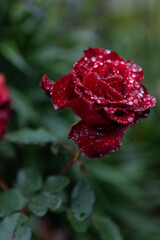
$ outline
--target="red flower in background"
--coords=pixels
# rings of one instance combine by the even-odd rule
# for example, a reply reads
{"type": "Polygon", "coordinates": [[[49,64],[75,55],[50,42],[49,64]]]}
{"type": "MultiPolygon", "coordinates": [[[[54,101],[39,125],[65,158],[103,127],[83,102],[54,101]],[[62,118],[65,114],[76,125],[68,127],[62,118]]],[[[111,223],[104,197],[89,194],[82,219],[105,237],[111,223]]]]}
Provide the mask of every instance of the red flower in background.
{"type": "Polygon", "coordinates": [[[81,151],[91,158],[105,156],[118,150],[122,141],[123,136],[128,127],[138,122],[139,118],[143,118],[148,116],[151,107],[155,106],[156,102],[155,98],[149,95],[145,87],[141,83],[144,77],[142,68],[138,66],[132,61],[123,59],[115,51],[105,50],[97,47],[95,48],[90,48],[84,51],[84,56],[76,62],[73,68],[68,75],[65,75],[54,83],[45,74],[43,77],[40,84],[42,89],[51,97],[52,103],[55,110],[59,110],[63,108],[70,107],[82,120],[73,126],[69,134],[69,138],[72,138],[78,145],[81,151]]]}
{"type": "Polygon", "coordinates": [[[8,124],[10,116],[10,93],[6,85],[5,81],[5,77],[1,72],[0,75],[0,139],[3,136],[6,131],[8,124]]]}

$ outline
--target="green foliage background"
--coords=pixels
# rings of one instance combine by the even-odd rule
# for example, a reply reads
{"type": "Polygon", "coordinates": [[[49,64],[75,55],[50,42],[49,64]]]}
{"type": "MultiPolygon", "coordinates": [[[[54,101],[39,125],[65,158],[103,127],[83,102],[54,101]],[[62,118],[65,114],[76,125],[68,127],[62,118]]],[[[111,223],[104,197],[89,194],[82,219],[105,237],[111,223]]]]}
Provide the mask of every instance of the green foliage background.
{"type": "MultiPolygon", "coordinates": [[[[82,51],[90,46],[96,46],[117,51],[122,57],[133,60],[144,69],[145,78],[143,83],[148,89],[150,94],[157,97],[157,106],[152,110],[148,119],[143,119],[136,125],[131,127],[124,137],[122,146],[120,150],[106,158],[89,160],[87,156],[83,158],[87,166],[89,180],[95,193],[96,199],[93,216],[96,220],[97,227],[92,223],[86,232],[87,226],[74,222],[73,229],[66,219],[72,220],[73,216],[69,213],[67,218],[65,212],[61,210],[61,213],[48,213],[34,228],[35,222],[30,216],[30,224],[33,230],[32,239],[53,240],[88,240],[101,239],[114,240],[118,239],[133,240],[160,240],[160,234],[160,146],[160,129],[159,125],[160,115],[159,95],[160,91],[160,4],[159,0],[51,0],[0,0],[0,72],[5,73],[12,95],[12,113],[8,135],[0,144],[0,167],[2,175],[10,188],[14,187],[18,170],[25,167],[33,167],[39,171],[43,179],[50,175],[57,175],[70,157],[70,153],[59,144],[55,144],[55,139],[75,147],[71,140],[67,140],[69,128],[78,119],[69,108],[59,112],[54,112],[50,101],[39,87],[39,80],[45,72],[51,79],[55,80],[68,73],[74,62],[82,56],[82,51]],[[49,225],[49,237],[39,236],[37,228],[43,228],[49,225]],[[24,128],[41,129],[37,132],[26,135],[24,128]],[[22,130],[18,136],[10,132],[22,130]],[[105,221],[101,222],[97,215],[105,217],[105,221]],[[63,233],[63,238],[56,237],[58,232],[63,233]],[[113,228],[112,221],[118,226],[119,230],[113,228]],[[83,233],[77,233],[76,228],[81,229],[83,233]],[[28,144],[32,139],[32,145],[28,144]],[[122,239],[119,235],[121,231],[122,239]]],[[[71,181],[65,193],[66,203],[70,206],[71,191],[82,176],[79,166],[75,164],[68,174],[71,181]]],[[[11,219],[19,217],[15,215],[11,219]]]]}

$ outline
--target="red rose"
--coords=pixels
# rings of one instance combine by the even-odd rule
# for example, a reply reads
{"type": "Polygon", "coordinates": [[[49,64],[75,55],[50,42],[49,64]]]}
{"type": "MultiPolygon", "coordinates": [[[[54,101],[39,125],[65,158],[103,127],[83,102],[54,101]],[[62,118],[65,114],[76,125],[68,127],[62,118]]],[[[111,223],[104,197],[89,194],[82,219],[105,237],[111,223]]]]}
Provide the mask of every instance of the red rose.
{"type": "Polygon", "coordinates": [[[7,87],[5,82],[5,78],[3,74],[1,72],[0,74],[0,139],[3,136],[6,131],[8,125],[10,114],[10,93],[7,87]]]}
{"type": "Polygon", "coordinates": [[[69,138],[72,138],[78,145],[81,151],[91,158],[105,156],[118,150],[122,142],[122,138],[127,128],[132,125],[137,123],[139,119],[148,116],[150,108],[156,105],[156,99],[149,95],[145,87],[140,83],[144,77],[142,68],[138,66],[132,61],[123,59],[115,52],[95,47],[97,48],[90,48],[84,51],[84,56],[76,62],[69,74],[61,78],[54,83],[45,74],[42,79],[40,85],[51,98],[54,109],[59,110],[66,107],[70,107],[82,120],[73,126],[69,134],[69,138]]]}

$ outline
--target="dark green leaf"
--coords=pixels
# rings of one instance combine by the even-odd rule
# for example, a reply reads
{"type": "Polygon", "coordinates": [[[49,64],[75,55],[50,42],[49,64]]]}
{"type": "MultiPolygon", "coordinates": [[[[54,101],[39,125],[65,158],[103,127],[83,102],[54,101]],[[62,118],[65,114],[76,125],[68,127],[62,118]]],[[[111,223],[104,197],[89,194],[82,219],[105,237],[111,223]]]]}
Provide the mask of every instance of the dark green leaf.
{"type": "Polygon", "coordinates": [[[17,144],[32,145],[44,145],[48,143],[51,143],[55,141],[55,137],[47,131],[43,129],[39,128],[41,129],[32,130],[34,129],[23,129],[13,132],[7,134],[5,138],[7,141],[12,142],[17,144]]]}
{"type": "Polygon", "coordinates": [[[33,70],[28,64],[19,51],[15,43],[9,40],[7,41],[1,42],[0,47],[0,53],[9,61],[14,65],[20,70],[26,74],[27,75],[29,75],[33,73],[33,70]]]}
{"type": "Polygon", "coordinates": [[[13,189],[8,191],[4,193],[1,193],[0,196],[0,217],[4,217],[10,214],[15,211],[21,210],[25,205],[25,199],[20,193],[18,190],[13,189]]]}
{"type": "Polygon", "coordinates": [[[62,198],[60,196],[52,195],[51,194],[50,199],[49,206],[48,206],[51,211],[55,211],[55,210],[59,209],[62,203],[62,198]]]}
{"type": "Polygon", "coordinates": [[[48,204],[49,203],[48,194],[46,193],[41,193],[39,194],[35,197],[34,197],[29,205],[29,210],[36,215],[42,217],[40,216],[44,216],[47,212],[48,204]]]}
{"type": "Polygon", "coordinates": [[[94,221],[95,228],[96,228],[100,235],[103,240],[123,240],[123,238],[118,227],[110,218],[104,217],[94,217],[93,221],[94,221]]]}
{"type": "Polygon", "coordinates": [[[67,211],[67,217],[71,225],[75,231],[81,233],[85,233],[87,231],[87,227],[88,228],[90,223],[89,220],[86,220],[81,222],[75,219],[75,218],[72,212],[71,211],[67,211]]]}
{"type": "Polygon", "coordinates": [[[35,170],[30,168],[26,169],[22,169],[18,172],[17,177],[17,181],[16,186],[23,191],[23,192],[28,193],[34,192],[40,190],[42,186],[42,178],[40,174],[35,170]]]}
{"type": "Polygon", "coordinates": [[[55,192],[63,190],[69,183],[70,182],[68,178],[63,176],[51,176],[47,178],[45,183],[44,186],[44,191],[52,193],[55,192]]]}
{"type": "Polygon", "coordinates": [[[29,205],[30,212],[31,211],[36,215],[42,217],[40,216],[44,216],[47,212],[49,208],[52,212],[53,211],[57,210],[60,206],[62,202],[61,198],[59,196],[55,196],[45,192],[43,192],[39,194],[34,198],[33,199],[29,205]]]}
{"type": "Polygon", "coordinates": [[[0,224],[0,240],[30,240],[31,238],[31,231],[29,226],[28,225],[28,219],[25,215],[17,213],[18,214],[15,214],[5,218],[0,224]]]}
{"type": "Polygon", "coordinates": [[[90,216],[92,212],[95,200],[95,196],[92,190],[88,181],[88,179],[83,179],[82,181],[77,184],[72,193],[72,210],[76,219],[79,221],[83,221],[84,220],[90,216]]]}
{"type": "Polygon", "coordinates": [[[21,92],[16,89],[12,87],[10,90],[11,90],[11,93],[12,99],[14,103],[12,106],[12,107],[17,114],[18,118],[19,119],[17,119],[20,125],[20,126],[26,124],[26,122],[30,121],[36,123],[34,122],[38,122],[39,118],[39,117],[33,106],[32,102],[21,92]]]}

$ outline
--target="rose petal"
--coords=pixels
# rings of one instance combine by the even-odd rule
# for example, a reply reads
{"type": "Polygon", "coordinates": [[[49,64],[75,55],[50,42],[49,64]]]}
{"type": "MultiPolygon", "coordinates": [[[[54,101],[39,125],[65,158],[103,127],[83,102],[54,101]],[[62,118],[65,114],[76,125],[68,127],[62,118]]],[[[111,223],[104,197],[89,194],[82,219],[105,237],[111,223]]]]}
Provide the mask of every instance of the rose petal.
{"type": "Polygon", "coordinates": [[[10,93],[6,85],[4,84],[6,83],[0,82],[0,106],[10,101],[10,93]]]}
{"type": "Polygon", "coordinates": [[[151,96],[147,94],[144,94],[140,101],[139,100],[138,104],[132,104],[132,105],[127,107],[126,110],[137,112],[141,112],[145,111],[150,108],[155,106],[156,104],[156,98],[151,96]]]}
{"type": "Polygon", "coordinates": [[[85,75],[83,79],[83,82],[84,86],[88,88],[88,89],[92,91],[92,93],[96,95],[97,96],[105,97],[104,96],[103,91],[99,83],[100,80],[101,82],[100,76],[99,78],[98,74],[91,72],[90,72],[86,74],[85,75]]]}
{"type": "MultiPolygon", "coordinates": [[[[121,113],[126,115],[124,116],[119,116],[115,114],[116,115],[106,113],[107,117],[112,120],[120,124],[129,124],[133,122],[134,122],[135,118],[135,113],[131,112],[126,112],[125,114],[125,111],[119,110],[121,111],[117,110],[121,113]]],[[[104,109],[105,111],[105,108],[104,109]]]]}
{"type": "Polygon", "coordinates": [[[84,51],[84,56],[88,58],[90,58],[96,56],[102,55],[106,54],[106,50],[98,47],[94,47],[96,48],[89,48],[84,51]]]}
{"type": "Polygon", "coordinates": [[[142,112],[138,112],[136,113],[139,118],[147,118],[148,117],[150,112],[150,108],[148,109],[146,109],[146,110],[142,112]]]}
{"type": "Polygon", "coordinates": [[[109,154],[118,150],[119,149],[122,142],[122,138],[125,132],[130,125],[122,125],[114,123],[109,124],[105,126],[94,126],[87,123],[83,121],[80,121],[80,122],[73,126],[69,134],[69,138],[72,138],[79,147],[81,151],[89,157],[92,158],[97,158],[109,155],[109,154]]]}
{"type": "Polygon", "coordinates": [[[52,95],[52,101],[54,109],[57,110],[61,109],[65,107],[69,107],[71,99],[73,99],[75,97],[72,85],[72,75],[70,74],[64,76],[58,80],[57,80],[53,86],[52,95]]]}
{"type": "Polygon", "coordinates": [[[147,110],[147,109],[155,106],[156,104],[156,98],[146,94],[144,94],[142,102],[141,102],[137,108],[136,110],[135,108],[135,112],[141,112],[147,110]]]}
{"type": "Polygon", "coordinates": [[[122,100],[123,98],[122,94],[121,94],[118,92],[117,91],[115,88],[113,88],[105,83],[104,81],[100,80],[99,82],[99,86],[100,85],[103,92],[106,97],[107,98],[108,98],[113,101],[116,100],[122,100]]]}
{"type": "Polygon", "coordinates": [[[72,87],[72,75],[70,74],[64,76],[55,82],[56,83],[52,82],[45,74],[41,80],[40,86],[44,89],[47,94],[51,97],[54,110],[59,110],[65,107],[69,107],[70,101],[73,97],[74,99],[74,93],[72,87]]]}
{"type": "Polygon", "coordinates": [[[143,69],[139,66],[134,63],[133,62],[131,69],[132,73],[132,77],[137,81],[141,82],[144,78],[144,76],[143,69]]]}
{"type": "Polygon", "coordinates": [[[90,104],[86,101],[85,100],[84,95],[82,99],[79,97],[80,98],[75,98],[72,102],[71,100],[70,106],[74,112],[76,114],[86,122],[90,124],[97,125],[105,125],[109,122],[108,121],[95,111],[93,107],[93,104],[90,104]]]}
{"type": "Polygon", "coordinates": [[[51,96],[51,93],[53,88],[54,82],[51,81],[45,73],[41,79],[40,83],[40,87],[45,91],[48,96],[51,96]]]}
{"type": "MultiPolygon", "coordinates": [[[[107,50],[109,51],[107,51],[108,55],[107,58],[115,61],[116,60],[121,61],[125,60],[119,56],[118,53],[117,53],[114,51],[107,50]]],[[[116,63],[116,65],[117,65],[117,64],[116,63]]]]}

